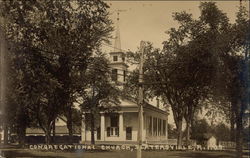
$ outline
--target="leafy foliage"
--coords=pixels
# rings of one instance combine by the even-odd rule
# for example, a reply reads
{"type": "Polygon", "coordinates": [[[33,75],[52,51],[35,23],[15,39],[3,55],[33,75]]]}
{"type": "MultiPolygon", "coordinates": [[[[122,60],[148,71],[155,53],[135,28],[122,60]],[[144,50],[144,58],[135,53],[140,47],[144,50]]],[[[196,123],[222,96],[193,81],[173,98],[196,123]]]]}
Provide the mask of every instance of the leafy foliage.
{"type": "Polygon", "coordinates": [[[38,126],[44,130],[49,140],[52,124],[56,117],[64,114],[67,118],[67,124],[69,131],[69,135],[72,135],[73,107],[73,103],[76,99],[74,94],[85,88],[83,82],[85,72],[88,65],[88,61],[94,51],[98,50],[102,41],[107,42],[112,27],[110,27],[111,22],[108,18],[107,5],[103,2],[98,0],[92,1],[83,1],[57,0],[43,1],[39,0],[35,1],[16,0],[12,1],[1,1],[0,15],[4,17],[6,24],[6,37],[10,44],[10,52],[13,52],[12,66],[17,70],[13,72],[16,76],[10,79],[18,83],[14,94],[16,99],[17,105],[26,106],[21,109],[28,109],[27,114],[33,118],[38,126]]]}

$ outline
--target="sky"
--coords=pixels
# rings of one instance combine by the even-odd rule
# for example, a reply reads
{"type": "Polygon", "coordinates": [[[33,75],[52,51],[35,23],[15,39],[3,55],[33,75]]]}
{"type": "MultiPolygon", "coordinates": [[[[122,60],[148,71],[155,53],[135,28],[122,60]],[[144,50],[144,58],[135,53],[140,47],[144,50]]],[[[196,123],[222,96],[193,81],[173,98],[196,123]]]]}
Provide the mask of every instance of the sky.
{"type": "MultiPolygon", "coordinates": [[[[175,12],[185,11],[189,13],[192,13],[194,18],[198,18],[200,14],[199,6],[201,1],[197,0],[189,1],[179,1],[181,0],[171,1],[166,0],[164,1],[105,1],[109,6],[110,17],[116,27],[117,21],[116,22],[117,14],[117,10],[122,10],[120,13],[120,21],[119,23],[121,39],[121,49],[134,51],[138,50],[139,45],[141,40],[153,42],[154,47],[158,48],[162,48],[162,42],[169,38],[165,32],[172,27],[178,27],[177,23],[172,19],[172,13],[175,12]]],[[[231,22],[234,22],[236,13],[238,9],[239,5],[239,0],[226,0],[222,1],[216,1],[220,9],[227,14],[231,22]]],[[[107,52],[114,50],[110,47],[104,45],[103,50],[107,52]]],[[[248,8],[250,2],[243,0],[241,4],[248,8]]],[[[112,44],[111,46],[114,46],[114,40],[111,40],[112,44]]],[[[113,37],[115,34],[114,30],[113,37]]]]}
{"type": "MultiPolygon", "coordinates": [[[[199,6],[201,1],[197,0],[189,1],[179,1],[181,0],[171,1],[160,1],[105,1],[110,6],[109,10],[111,19],[116,27],[117,23],[117,10],[121,10],[119,18],[120,18],[119,23],[121,42],[121,49],[125,51],[129,50],[133,51],[137,51],[141,40],[153,42],[154,47],[158,48],[162,48],[162,42],[169,38],[165,32],[172,27],[176,27],[179,25],[172,19],[173,12],[185,11],[189,13],[192,13],[194,18],[198,18],[200,14],[199,6]]],[[[236,13],[240,4],[239,0],[225,0],[223,1],[216,1],[219,8],[225,13],[226,13],[232,23],[234,22],[236,17],[236,13]]],[[[111,40],[111,47],[103,46],[103,50],[107,53],[114,50],[114,40],[111,40]]],[[[173,116],[171,110],[170,112],[169,123],[174,124],[173,116]]],[[[250,2],[242,0],[242,5],[248,8],[250,2]]],[[[113,37],[115,37],[115,30],[113,33],[113,37]]],[[[221,117],[217,119],[221,121],[221,117]]]]}

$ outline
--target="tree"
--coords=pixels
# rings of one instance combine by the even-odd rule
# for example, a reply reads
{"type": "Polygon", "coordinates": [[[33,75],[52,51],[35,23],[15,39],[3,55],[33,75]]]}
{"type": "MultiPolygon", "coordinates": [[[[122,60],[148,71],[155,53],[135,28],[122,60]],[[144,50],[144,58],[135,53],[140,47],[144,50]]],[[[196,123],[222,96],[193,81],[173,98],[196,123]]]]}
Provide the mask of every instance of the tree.
{"type": "Polygon", "coordinates": [[[233,68],[232,75],[237,76],[236,80],[234,77],[231,83],[233,86],[232,93],[233,91],[232,104],[234,111],[235,109],[236,131],[236,143],[237,157],[242,157],[243,139],[243,116],[245,111],[249,104],[249,73],[249,51],[248,53],[249,45],[249,27],[250,27],[249,23],[249,19],[247,16],[247,12],[245,8],[241,7],[240,8],[238,14],[237,12],[237,17],[235,29],[239,32],[235,35],[236,43],[236,48],[238,48],[238,50],[243,49],[241,52],[241,56],[244,56],[245,59],[238,59],[238,61],[236,65],[237,66],[233,68]]]}
{"type": "Polygon", "coordinates": [[[97,118],[100,116],[100,112],[107,113],[113,112],[118,110],[119,107],[117,105],[120,103],[119,98],[121,96],[121,92],[115,85],[110,82],[111,76],[111,72],[108,65],[108,61],[103,55],[99,54],[98,55],[91,58],[90,58],[88,67],[87,68],[85,82],[87,88],[79,95],[82,97],[83,103],[79,105],[81,105],[83,111],[89,114],[89,116],[86,121],[90,126],[91,134],[91,144],[95,144],[94,133],[97,127],[96,126],[96,122],[99,120],[95,118],[97,118]]]}
{"type": "Polygon", "coordinates": [[[228,127],[223,123],[221,123],[217,124],[215,127],[211,127],[213,128],[213,133],[217,139],[217,141],[230,141],[230,128],[228,127]]]}
{"type": "Polygon", "coordinates": [[[80,89],[85,87],[74,81],[79,81],[78,71],[82,73],[87,69],[87,62],[94,50],[97,50],[102,42],[108,40],[109,34],[112,29],[110,26],[111,22],[108,18],[107,5],[103,2],[98,0],[92,1],[74,1],[66,0],[34,1],[16,1],[1,1],[1,14],[6,20],[6,38],[17,47],[11,47],[19,58],[22,66],[18,68],[22,75],[22,87],[25,91],[21,92],[26,96],[25,104],[29,105],[30,112],[36,113],[38,123],[41,128],[45,130],[46,135],[49,141],[50,132],[53,122],[57,116],[63,113],[67,118],[67,124],[70,136],[72,136],[72,107],[75,100],[74,94],[80,89]]]}
{"type": "MultiPolygon", "coordinates": [[[[16,70],[21,73],[13,73],[18,76],[18,80],[15,78],[11,78],[12,80],[17,81],[17,85],[14,90],[15,93],[12,93],[16,96],[15,102],[21,109],[25,109],[27,115],[26,118],[29,118],[34,121],[32,125],[34,127],[40,127],[44,132],[46,136],[46,142],[50,144],[51,138],[50,140],[50,135],[53,123],[53,122],[58,115],[62,113],[62,109],[60,107],[57,100],[58,96],[55,95],[56,90],[61,89],[61,85],[57,81],[51,74],[47,72],[45,67],[40,61],[41,58],[35,55],[32,55],[38,52],[27,49],[22,49],[21,55],[14,54],[15,60],[12,61],[14,65],[16,61],[18,65],[15,65],[16,70]],[[27,52],[31,53],[31,55],[26,55],[27,52]]],[[[22,127],[25,122],[19,122],[22,127]]],[[[21,129],[25,130],[25,127],[21,129]]]]}
{"type": "MultiPolygon", "coordinates": [[[[246,86],[247,81],[241,81],[240,78],[245,80],[241,74],[246,73],[238,70],[246,70],[240,56],[236,55],[236,51],[241,49],[244,45],[245,39],[244,33],[247,33],[248,24],[245,11],[241,9],[237,16],[236,24],[232,25],[227,17],[222,11],[218,9],[215,3],[211,2],[205,2],[200,4],[201,14],[199,20],[191,20],[189,14],[183,13],[176,13],[175,18],[180,22],[180,26],[178,30],[172,29],[170,32],[170,40],[164,44],[167,51],[173,51],[177,54],[176,57],[183,52],[188,52],[190,55],[193,62],[200,61],[205,57],[208,62],[202,62],[194,67],[201,70],[198,78],[194,78],[190,75],[192,80],[189,80],[195,84],[195,91],[188,94],[195,94],[196,90],[198,95],[193,95],[196,97],[190,100],[191,104],[187,102],[186,103],[187,108],[192,110],[186,110],[188,116],[192,117],[193,109],[197,109],[197,103],[203,99],[209,99],[212,93],[218,89],[218,84],[225,81],[226,76],[220,75],[229,72],[226,61],[229,58],[227,54],[230,54],[235,61],[231,67],[236,67],[235,69],[238,73],[233,73],[234,75],[235,81],[226,87],[234,86],[236,89],[230,92],[236,92],[232,95],[236,98],[245,98],[244,95],[238,96],[246,86]],[[196,105],[191,103],[196,100],[196,105]],[[227,67],[227,71],[223,68],[227,67]],[[206,71],[205,68],[209,68],[206,71]]],[[[234,109],[236,120],[242,120],[242,118],[238,118],[243,115],[243,109],[239,107],[234,109]],[[241,112],[236,112],[240,109],[241,112]]],[[[240,126],[241,122],[237,123],[240,126]]],[[[241,138],[239,135],[238,139],[241,138]]]]}
{"type": "MultiPolygon", "coordinates": [[[[241,18],[241,25],[242,30],[233,31],[235,26],[229,23],[228,17],[218,8],[214,2],[204,2],[200,4],[201,16],[197,19],[193,19],[191,14],[186,13],[186,12],[174,13],[173,17],[179,24],[178,28],[172,28],[168,31],[169,39],[163,42],[164,46],[162,51],[155,49],[154,50],[150,44],[148,47],[148,53],[146,54],[145,67],[145,75],[148,82],[145,87],[148,88],[149,95],[154,96],[160,96],[166,104],[170,104],[173,111],[175,123],[178,131],[178,146],[182,145],[182,121],[184,117],[188,125],[187,131],[190,127],[190,124],[192,124],[194,113],[203,106],[203,103],[208,101],[219,93],[224,94],[223,92],[219,92],[218,87],[222,86],[226,77],[221,74],[226,74],[230,72],[227,68],[226,60],[228,55],[226,54],[231,54],[237,59],[237,55],[235,54],[235,50],[242,47],[244,39],[242,39],[245,28],[247,26],[244,18],[241,18]]],[[[189,132],[187,132],[187,138],[189,138],[189,132]]],[[[135,77],[131,77],[132,81],[135,77]]],[[[224,87],[231,87],[228,85],[224,87]]],[[[236,80],[240,79],[236,77],[236,80]]],[[[232,75],[236,76],[240,75],[232,75]]]]}
{"type": "Polygon", "coordinates": [[[168,139],[176,139],[177,137],[177,133],[176,128],[173,128],[175,127],[171,124],[168,124],[168,139]]]}
{"type": "Polygon", "coordinates": [[[15,54],[10,52],[11,53],[8,53],[9,57],[9,61],[13,61],[6,65],[8,65],[8,72],[6,76],[7,76],[8,82],[6,85],[7,89],[6,99],[7,99],[8,106],[6,106],[5,111],[6,114],[5,119],[5,123],[9,124],[10,133],[16,133],[17,135],[17,139],[20,145],[23,145],[25,140],[25,132],[27,127],[30,127],[32,121],[30,117],[28,107],[26,103],[22,100],[26,97],[22,96],[21,85],[20,87],[21,80],[20,75],[21,77],[20,71],[15,68],[17,67],[13,64],[17,62],[12,62],[17,60],[15,54]]]}
{"type": "Polygon", "coordinates": [[[0,71],[1,75],[0,82],[0,91],[1,109],[0,107],[1,115],[1,128],[2,128],[4,132],[4,137],[3,135],[4,140],[4,144],[7,144],[8,142],[8,123],[6,123],[5,116],[6,98],[6,77],[3,76],[6,76],[6,63],[5,59],[7,52],[7,48],[6,43],[7,43],[4,37],[5,37],[4,30],[4,26],[3,28],[2,21],[3,21],[0,17],[0,57],[1,55],[0,62],[0,71]]]}
{"type": "Polygon", "coordinates": [[[200,119],[202,120],[195,120],[193,124],[193,126],[191,126],[191,138],[196,140],[200,143],[201,143],[210,136],[212,136],[212,135],[216,137],[217,141],[230,141],[230,131],[229,127],[227,127],[224,123],[220,123],[215,125],[209,124],[208,123],[205,119],[200,119]]]}
{"type": "Polygon", "coordinates": [[[210,97],[210,91],[213,87],[211,86],[219,72],[218,69],[220,64],[219,57],[224,50],[226,53],[225,47],[227,40],[223,39],[224,35],[230,28],[230,24],[228,23],[228,19],[222,11],[218,9],[215,3],[207,2],[209,3],[201,3],[200,8],[201,14],[198,20],[192,20],[191,15],[184,12],[180,13],[175,13],[175,18],[180,24],[178,30],[173,29],[169,31],[170,35],[169,41],[165,42],[165,51],[169,51],[180,56],[184,59],[182,62],[188,61],[186,65],[181,63],[180,64],[185,71],[188,75],[184,76],[181,74],[184,78],[188,80],[188,86],[193,88],[187,94],[192,98],[186,99],[186,103],[187,108],[185,112],[184,117],[188,125],[188,129],[193,117],[195,112],[199,106],[201,104],[210,97]],[[194,84],[189,84],[190,81],[194,84]]]}
{"type": "MultiPolygon", "coordinates": [[[[216,95],[224,99],[220,100],[225,100],[230,103],[229,114],[230,112],[231,132],[234,133],[234,124],[236,124],[236,133],[235,131],[236,145],[237,157],[242,157],[243,127],[243,115],[246,108],[249,103],[249,94],[247,90],[249,79],[249,54],[247,54],[249,35],[249,19],[247,16],[247,12],[245,8],[241,6],[237,14],[236,23],[231,26],[229,35],[228,33],[224,35],[224,39],[229,41],[226,50],[222,56],[220,60],[222,61],[223,65],[221,65],[222,72],[218,83],[220,83],[214,87],[217,87],[217,91],[216,95]]],[[[222,106],[221,110],[228,110],[222,106]]]]}
{"type": "MultiPolygon", "coordinates": [[[[156,93],[160,94],[172,108],[176,125],[178,132],[178,146],[181,146],[182,142],[182,121],[185,117],[187,124],[187,130],[189,130],[194,114],[199,106],[200,106],[202,101],[208,97],[211,83],[216,75],[216,71],[218,63],[216,58],[217,52],[213,49],[214,45],[214,41],[211,34],[212,30],[204,19],[208,18],[206,13],[206,9],[214,5],[213,3],[201,3],[201,17],[197,20],[193,20],[191,15],[185,12],[175,13],[173,17],[180,25],[177,29],[172,28],[167,32],[170,36],[169,40],[164,42],[163,52],[156,54],[155,52],[154,57],[150,58],[152,64],[150,66],[152,71],[151,76],[155,82],[160,81],[161,83],[151,88],[157,91],[156,93]]],[[[224,26],[224,21],[222,20],[213,25],[218,25],[218,28],[224,26]]],[[[215,10],[219,16],[220,14],[219,10],[215,8],[213,11],[215,10]]],[[[221,15],[221,19],[225,18],[221,15]]],[[[190,135],[188,131],[186,135],[190,135]]]]}
{"type": "MultiPolygon", "coordinates": [[[[170,104],[173,111],[175,121],[178,133],[178,145],[180,148],[182,139],[182,121],[184,116],[185,110],[185,102],[187,98],[184,93],[187,87],[184,83],[183,77],[178,74],[185,75],[181,68],[176,65],[179,63],[175,55],[167,52],[162,52],[158,49],[154,49],[149,42],[146,48],[144,72],[145,78],[147,78],[147,82],[144,83],[145,87],[145,93],[148,98],[156,96],[160,96],[166,104],[170,104]],[[176,72],[180,73],[179,74],[175,73],[176,72]]],[[[137,88],[134,85],[138,84],[138,78],[135,77],[139,75],[133,72],[134,78],[133,76],[129,77],[130,88],[137,88]]],[[[137,59],[136,53],[134,56],[137,59]]]]}
{"type": "Polygon", "coordinates": [[[205,119],[200,119],[202,120],[195,120],[192,127],[191,128],[191,138],[197,140],[197,141],[200,145],[206,138],[206,136],[211,135],[212,135],[212,130],[210,126],[205,119]]]}

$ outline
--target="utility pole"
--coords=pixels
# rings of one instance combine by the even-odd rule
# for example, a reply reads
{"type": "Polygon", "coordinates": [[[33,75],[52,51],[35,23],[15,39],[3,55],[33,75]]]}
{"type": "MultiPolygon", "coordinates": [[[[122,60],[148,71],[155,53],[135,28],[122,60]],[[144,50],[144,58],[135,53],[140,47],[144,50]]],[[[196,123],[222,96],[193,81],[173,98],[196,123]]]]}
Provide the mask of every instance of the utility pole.
{"type": "Polygon", "coordinates": [[[141,41],[140,46],[140,57],[139,74],[139,89],[138,106],[138,135],[137,139],[138,141],[137,158],[141,158],[142,156],[142,139],[143,123],[143,103],[144,99],[143,92],[144,91],[143,86],[143,70],[144,54],[145,42],[143,41],[141,41]]]}

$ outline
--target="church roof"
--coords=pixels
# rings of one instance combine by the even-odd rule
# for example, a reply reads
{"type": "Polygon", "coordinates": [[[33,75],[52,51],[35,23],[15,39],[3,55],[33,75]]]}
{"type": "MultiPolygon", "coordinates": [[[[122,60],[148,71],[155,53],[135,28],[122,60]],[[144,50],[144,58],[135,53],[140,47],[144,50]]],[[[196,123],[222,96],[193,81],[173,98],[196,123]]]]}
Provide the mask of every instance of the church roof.
{"type": "MultiPolygon", "coordinates": [[[[66,135],[68,134],[68,130],[67,126],[56,126],[55,129],[55,133],[58,134],[62,134],[66,135]]],[[[43,130],[39,128],[27,128],[26,130],[26,134],[45,134],[43,130]]],[[[80,127],[77,127],[73,126],[73,134],[80,134],[81,130],[80,127]]]]}
{"type": "Polygon", "coordinates": [[[113,52],[115,51],[108,53],[110,54],[121,54],[125,55],[125,53],[121,51],[119,51],[113,52]]]}
{"type": "Polygon", "coordinates": [[[109,65],[122,65],[128,68],[129,67],[126,63],[122,62],[111,62],[113,63],[109,63],[109,65]]]}
{"type": "MultiPolygon", "coordinates": [[[[137,111],[138,111],[138,106],[136,98],[126,96],[125,98],[123,95],[123,98],[122,96],[120,100],[121,104],[119,106],[122,108],[120,109],[126,110],[126,108],[130,108],[130,109],[132,108],[137,111]]],[[[157,107],[152,105],[145,101],[144,102],[144,106],[143,106],[145,109],[155,111],[160,113],[167,114],[167,111],[165,111],[157,107]]]]}

